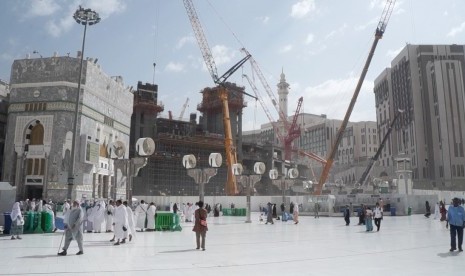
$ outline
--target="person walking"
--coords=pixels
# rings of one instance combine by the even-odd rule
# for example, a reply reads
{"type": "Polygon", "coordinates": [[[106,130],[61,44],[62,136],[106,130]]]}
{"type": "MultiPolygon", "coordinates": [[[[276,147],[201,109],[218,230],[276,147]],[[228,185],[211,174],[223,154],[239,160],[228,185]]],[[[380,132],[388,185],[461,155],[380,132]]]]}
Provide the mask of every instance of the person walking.
{"type": "Polygon", "coordinates": [[[147,216],[148,204],[146,204],[144,200],[141,200],[140,204],[136,207],[135,211],[136,219],[136,227],[140,229],[141,232],[143,232],[147,225],[147,216]]]}
{"type": "Polygon", "coordinates": [[[366,231],[368,231],[366,232],[373,231],[373,226],[372,222],[373,212],[370,207],[367,207],[365,213],[365,219],[366,231]]]}
{"type": "Polygon", "coordinates": [[[113,232],[113,223],[114,209],[115,209],[113,200],[110,200],[106,207],[105,217],[106,225],[106,232],[113,232]]]}
{"type": "Polygon", "coordinates": [[[453,198],[453,205],[449,207],[447,215],[447,221],[449,222],[450,228],[451,245],[450,252],[456,251],[458,246],[459,253],[463,251],[462,245],[463,241],[463,230],[465,226],[465,211],[463,207],[459,205],[460,202],[459,198],[453,198]],[[457,235],[457,241],[455,240],[457,235]]]}
{"type": "Polygon", "coordinates": [[[374,214],[374,221],[378,231],[380,230],[381,222],[381,221],[383,217],[383,211],[380,206],[379,203],[376,203],[376,207],[375,207],[373,212],[374,214]]]}
{"type": "MultiPolygon", "coordinates": [[[[360,209],[359,220],[359,221],[358,225],[366,225],[366,211],[367,209],[365,205],[363,204],[362,204],[360,209]]],[[[370,210],[372,213],[371,209],[370,210]]]]}
{"type": "Polygon", "coordinates": [[[439,213],[440,215],[439,208],[439,203],[437,202],[435,206],[434,213],[434,218],[435,220],[439,218],[440,217],[439,213]]]}
{"type": "Polygon", "coordinates": [[[17,239],[21,240],[20,234],[23,234],[23,231],[24,219],[22,215],[19,202],[15,202],[13,205],[12,210],[10,214],[11,220],[11,230],[10,228],[11,240],[13,240],[17,239]]]}
{"type": "Polygon", "coordinates": [[[425,211],[426,211],[424,216],[427,218],[429,218],[431,214],[431,209],[430,205],[428,201],[426,201],[425,204],[425,211]]]}
{"type": "Polygon", "coordinates": [[[267,220],[265,224],[272,223],[270,224],[274,224],[273,219],[272,209],[272,205],[269,201],[267,205],[268,206],[267,213],[267,220]]]}
{"type": "Polygon", "coordinates": [[[81,225],[83,221],[83,212],[79,205],[79,201],[75,200],[73,203],[72,208],[69,214],[67,222],[65,225],[65,243],[62,249],[62,252],[58,253],[58,255],[63,256],[67,256],[67,250],[70,244],[73,239],[78,243],[79,250],[75,255],[83,255],[83,238],[82,229],[81,225]]]}
{"type": "Polygon", "coordinates": [[[156,221],[155,222],[156,211],[156,207],[154,203],[152,201],[148,207],[147,214],[147,231],[155,231],[155,227],[156,221]]]}
{"type": "Polygon", "coordinates": [[[319,218],[319,212],[320,206],[318,202],[316,200],[314,207],[315,218],[319,218]]]}
{"type": "Polygon", "coordinates": [[[350,210],[348,205],[346,205],[344,211],[344,219],[346,223],[346,226],[349,226],[350,222],[350,210]]]}
{"type": "Polygon", "coordinates": [[[115,234],[114,238],[109,241],[114,241],[116,238],[116,243],[115,241],[114,245],[120,245],[120,241],[121,239],[121,243],[125,243],[125,234],[128,230],[128,223],[127,212],[125,207],[120,199],[116,200],[116,205],[114,219],[114,228],[115,234]]]}
{"type": "Polygon", "coordinates": [[[135,237],[135,228],[134,215],[132,209],[128,206],[128,202],[124,200],[123,204],[125,207],[127,214],[128,228],[126,232],[125,233],[125,237],[124,242],[126,238],[129,237],[129,241],[131,241],[133,237],[134,235],[135,237]]]}
{"type": "Polygon", "coordinates": [[[447,215],[447,211],[445,207],[445,203],[442,201],[441,200],[439,204],[440,206],[440,220],[441,222],[447,220],[446,213],[447,215]]]}
{"type": "Polygon", "coordinates": [[[207,222],[207,215],[208,217],[207,211],[203,208],[204,204],[202,200],[198,202],[198,207],[199,207],[194,213],[194,225],[193,230],[196,234],[196,248],[197,250],[201,248],[202,248],[202,251],[205,251],[205,244],[206,232],[208,231],[207,222]],[[200,242],[200,238],[202,239],[200,242]]]}
{"type": "Polygon", "coordinates": [[[299,205],[297,204],[295,204],[293,212],[293,218],[294,224],[298,224],[299,222],[299,205]]]}

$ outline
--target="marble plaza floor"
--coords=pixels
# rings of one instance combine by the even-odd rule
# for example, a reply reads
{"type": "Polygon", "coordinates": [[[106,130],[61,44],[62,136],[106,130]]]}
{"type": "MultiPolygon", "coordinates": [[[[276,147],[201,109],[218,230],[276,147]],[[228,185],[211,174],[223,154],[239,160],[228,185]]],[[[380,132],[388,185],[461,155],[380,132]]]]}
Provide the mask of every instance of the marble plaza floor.
{"type": "Polygon", "coordinates": [[[253,222],[248,224],[244,223],[245,217],[210,217],[206,243],[206,251],[195,250],[195,237],[192,231],[192,223],[184,223],[182,232],[151,232],[137,233],[137,237],[130,243],[114,247],[110,241],[112,233],[85,233],[84,238],[84,255],[79,256],[73,255],[78,251],[76,242],[72,242],[66,257],[56,256],[62,233],[24,235],[22,240],[11,240],[6,236],[0,236],[0,275],[190,275],[222,275],[255,275],[338,275],[465,275],[465,253],[449,252],[449,233],[444,223],[418,215],[406,217],[387,217],[383,220],[380,232],[365,232],[364,226],[356,226],[354,217],[350,226],[346,227],[342,217],[322,217],[318,219],[301,216],[299,225],[288,222],[275,221],[274,225],[266,225],[258,221],[258,213],[252,213],[253,222]]]}

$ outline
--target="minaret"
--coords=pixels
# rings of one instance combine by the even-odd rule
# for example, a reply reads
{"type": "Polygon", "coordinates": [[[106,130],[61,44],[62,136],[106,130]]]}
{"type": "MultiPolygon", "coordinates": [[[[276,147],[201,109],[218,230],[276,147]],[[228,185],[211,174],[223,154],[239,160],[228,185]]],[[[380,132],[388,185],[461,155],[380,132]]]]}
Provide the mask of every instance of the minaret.
{"type": "Polygon", "coordinates": [[[288,113],[288,100],[289,88],[289,84],[286,82],[285,75],[282,68],[282,72],[280,76],[280,81],[277,85],[278,89],[279,103],[280,112],[282,112],[287,119],[288,113]]]}

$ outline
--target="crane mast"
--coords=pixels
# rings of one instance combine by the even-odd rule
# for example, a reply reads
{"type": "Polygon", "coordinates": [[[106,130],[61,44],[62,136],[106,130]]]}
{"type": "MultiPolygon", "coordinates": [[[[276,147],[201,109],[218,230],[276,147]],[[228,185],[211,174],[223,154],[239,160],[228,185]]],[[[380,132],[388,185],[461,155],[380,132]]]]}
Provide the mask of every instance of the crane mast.
{"type": "Polygon", "coordinates": [[[183,0],[184,4],[198,44],[208,70],[215,84],[218,84],[219,96],[222,103],[224,134],[224,140],[227,168],[227,179],[225,191],[226,191],[227,195],[234,195],[238,194],[236,179],[232,169],[232,165],[237,163],[237,158],[236,149],[233,142],[231,126],[229,114],[228,93],[225,84],[226,80],[250,58],[250,55],[248,55],[238,62],[220,77],[218,77],[217,68],[209,45],[203,30],[192,0],[183,0]]]}
{"type": "Polygon", "coordinates": [[[336,135],[335,141],[328,154],[327,158],[327,162],[323,169],[322,173],[320,177],[319,182],[314,191],[314,195],[321,195],[323,185],[324,185],[327,179],[335,157],[339,144],[342,139],[343,135],[348,123],[351,114],[365,78],[376,48],[379,41],[383,36],[388,22],[392,13],[394,6],[396,0],[388,0],[384,8],[382,13],[381,18],[377,26],[375,33],[375,37],[367,59],[356,87],[352,98],[347,111],[339,129],[336,135]]]}

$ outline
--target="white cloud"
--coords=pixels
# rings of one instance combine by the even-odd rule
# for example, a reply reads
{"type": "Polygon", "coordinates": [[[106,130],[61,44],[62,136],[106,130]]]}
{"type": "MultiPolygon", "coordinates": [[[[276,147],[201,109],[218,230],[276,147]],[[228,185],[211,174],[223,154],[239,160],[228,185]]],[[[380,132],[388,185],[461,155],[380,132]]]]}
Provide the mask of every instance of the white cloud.
{"type": "Polygon", "coordinates": [[[310,33],[309,33],[306,38],[305,43],[306,45],[307,43],[307,45],[312,43],[314,40],[314,34],[310,33]]]}
{"type": "Polygon", "coordinates": [[[316,10],[315,0],[302,0],[291,6],[291,17],[299,19],[304,17],[311,12],[316,10]]]}
{"type": "Polygon", "coordinates": [[[329,39],[339,34],[345,33],[344,32],[347,28],[348,26],[345,22],[342,26],[337,29],[332,31],[325,36],[325,40],[329,39]]]}
{"type": "Polygon", "coordinates": [[[215,45],[212,49],[212,54],[214,59],[217,66],[219,66],[223,64],[227,64],[231,63],[236,54],[237,53],[233,50],[223,45],[215,45]]]}
{"type": "Polygon", "coordinates": [[[27,2],[29,2],[28,9],[24,16],[27,18],[30,17],[44,16],[48,16],[53,14],[60,9],[60,7],[56,2],[55,0],[34,0],[30,1],[27,2]]]}
{"type": "MultiPolygon", "coordinates": [[[[65,2],[70,4],[65,8],[67,12],[63,12],[61,18],[54,19],[50,20],[45,24],[47,32],[54,37],[58,37],[62,34],[70,30],[76,24],[72,16],[78,7],[81,1],[75,0],[76,1],[65,2]]],[[[121,0],[88,0],[82,8],[89,8],[97,12],[102,19],[103,20],[114,14],[122,13],[126,8],[126,4],[121,0]]],[[[51,7],[49,11],[55,11],[63,8],[61,7],[53,8],[58,4],[51,0],[38,0],[32,2],[45,2],[51,7]]],[[[41,9],[36,9],[37,14],[41,9]]],[[[42,11],[43,15],[49,15],[42,11]]]]}
{"type": "Polygon", "coordinates": [[[462,23],[457,27],[452,28],[447,35],[447,36],[452,37],[453,37],[462,32],[465,30],[465,22],[462,23]]]}
{"type": "Polygon", "coordinates": [[[85,8],[90,8],[94,10],[99,13],[100,17],[103,19],[108,18],[109,16],[123,12],[126,8],[126,4],[124,1],[120,0],[88,0],[85,8]]]}
{"type": "Polygon", "coordinates": [[[401,46],[400,48],[393,50],[388,50],[386,54],[387,57],[391,59],[395,58],[401,51],[404,47],[405,46],[401,46]]]}
{"type": "MultiPolygon", "coordinates": [[[[379,21],[379,19],[380,18],[376,17],[374,18],[367,22],[367,23],[356,26],[355,29],[357,31],[362,31],[371,26],[376,26],[379,21]]],[[[373,29],[375,29],[374,27],[373,29]]]]}
{"type": "Polygon", "coordinates": [[[270,18],[269,16],[263,16],[261,17],[257,17],[256,19],[260,21],[264,24],[267,24],[269,22],[270,18]]]}
{"type": "Polygon", "coordinates": [[[185,36],[180,39],[179,40],[176,46],[176,49],[180,49],[186,44],[191,43],[195,43],[195,38],[191,35],[187,36],[185,36]]]}
{"type": "Polygon", "coordinates": [[[165,71],[172,72],[180,72],[184,71],[185,66],[182,63],[170,62],[166,65],[165,70],[165,71]]]}
{"type": "Polygon", "coordinates": [[[289,44],[287,45],[286,45],[278,51],[281,53],[284,53],[289,52],[293,49],[293,45],[289,44]]]}
{"type": "Polygon", "coordinates": [[[374,9],[376,7],[383,8],[385,5],[385,0],[371,0],[369,6],[370,9],[374,9]]]}
{"type": "MultiPolygon", "coordinates": [[[[316,114],[326,114],[331,119],[343,119],[353,95],[358,78],[354,76],[343,79],[331,79],[312,87],[308,87],[304,89],[304,103],[309,103],[304,107],[306,108],[305,112],[316,114]]],[[[350,118],[350,121],[376,120],[375,114],[376,112],[373,90],[374,82],[365,80],[350,118]]]]}

